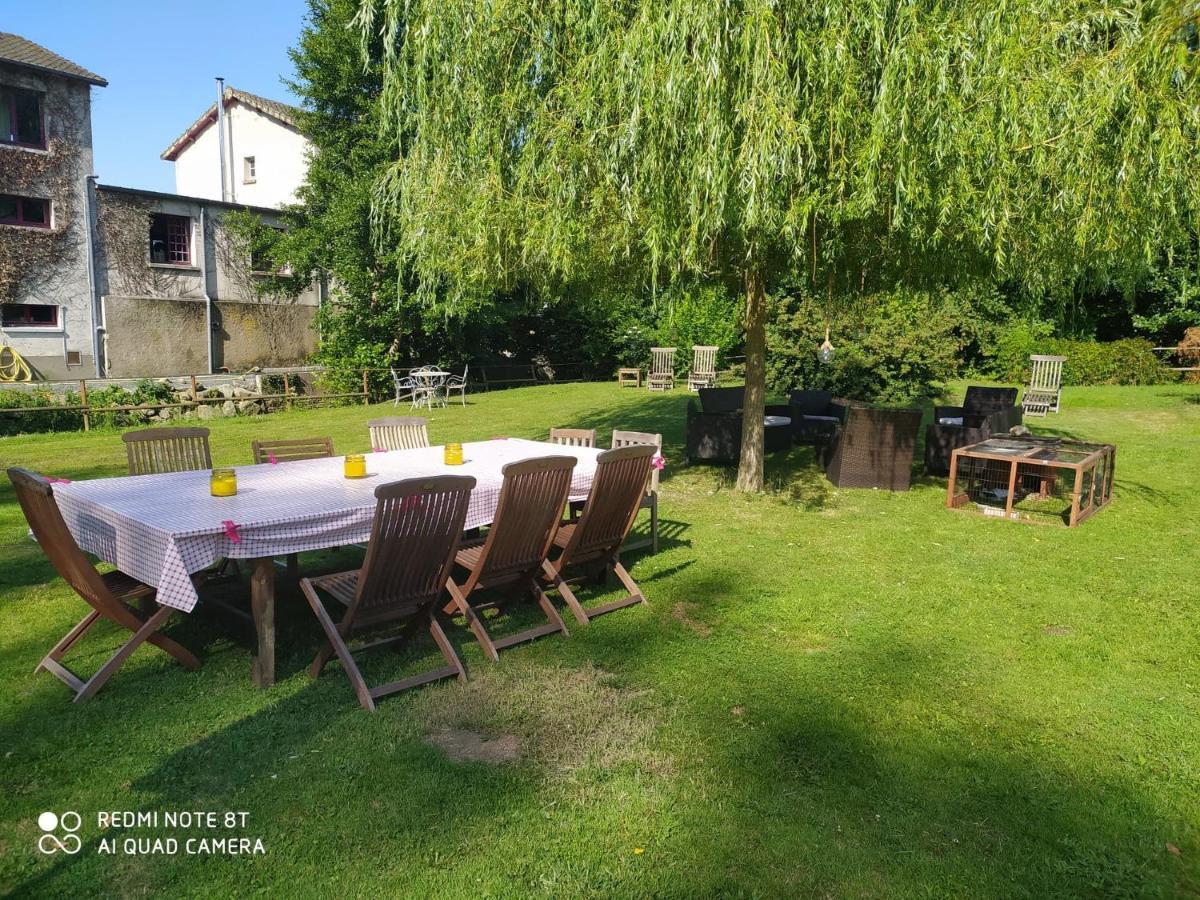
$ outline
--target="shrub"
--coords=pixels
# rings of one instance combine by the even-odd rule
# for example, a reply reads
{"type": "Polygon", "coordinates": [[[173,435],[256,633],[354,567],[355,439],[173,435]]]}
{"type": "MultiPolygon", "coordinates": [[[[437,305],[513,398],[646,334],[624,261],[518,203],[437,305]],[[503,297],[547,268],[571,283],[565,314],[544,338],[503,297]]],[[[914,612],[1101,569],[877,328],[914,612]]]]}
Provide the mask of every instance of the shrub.
{"type": "Polygon", "coordinates": [[[1018,327],[1001,341],[1001,349],[996,356],[996,367],[992,373],[998,380],[1016,383],[1027,382],[1030,370],[1030,354],[1060,355],[1066,357],[1063,369],[1063,384],[1068,385],[1130,385],[1163,383],[1175,380],[1175,375],[1161,358],[1155,354],[1149,341],[1138,339],[1126,339],[1109,342],[1049,338],[1018,327]]]}
{"type": "Polygon", "coordinates": [[[866,401],[902,403],[940,393],[942,382],[959,374],[963,344],[946,293],[897,290],[867,297],[837,318],[830,336],[837,352],[831,364],[821,364],[816,353],[824,337],[825,321],[819,304],[801,290],[774,298],[768,334],[768,386],[779,396],[794,388],[826,389],[837,395],[866,401]]]}
{"type": "Polygon", "coordinates": [[[45,389],[28,390],[18,389],[0,390],[0,408],[44,408],[53,411],[34,413],[0,413],[0,435],[26,434],[75,430],[82,427],[82,416],[80,412],[59,408],[79,404],[79,396],[71,391],[60,395],[45,389]]]}
{"type": "MultiPolygon", "coordinates": [[[[675,358],[677,372],[684,376],[692,364],[692,345],[718,346],[718,366],[739,348],[742,340],[741,317],[741,298],[731,294],[721,286],[683,286],[669,290],[659,305],[659,314],[654,338],[657,346],[676,346],[679,350],[675,358]]],[[[645,365],[649,358],[649,344],[637,364],[645,365]]]]}

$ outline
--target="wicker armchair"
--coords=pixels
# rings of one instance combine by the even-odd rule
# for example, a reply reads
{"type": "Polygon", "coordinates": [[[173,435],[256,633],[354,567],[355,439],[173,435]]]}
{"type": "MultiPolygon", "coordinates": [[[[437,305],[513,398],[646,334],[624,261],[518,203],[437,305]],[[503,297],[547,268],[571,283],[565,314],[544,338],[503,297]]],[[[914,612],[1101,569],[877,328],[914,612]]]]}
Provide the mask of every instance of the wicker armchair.
{"type": "Polygon", "coordinates": [[[843,426],[839,427],[826,449],[826,476],[835,486],[907,490],[910,486],[913,457],[922,414],[918,409],[882,409],[850,405],[846,412],[843,426]]]}
{"type": "Polygon", "coordinates": [[[798,444],[824,445],[836,434],[837,430],[843,423],[843,417],[847,407],[843,404],[835,403],[830,392],[821,390],[793,390],[789,396],[789,402],[793,439],[798,444]]]}
{"type": "MultiPolygon", "coordinates": [[[[693,399],[688,404],[686,450],[689,461],[732,463],[737,461],[740,454],[742,431],[744,387],[725,388],[699,388],[699,406],[693,399]]],[[[790,427],[766,427],[764,435],[765,451],[769,453],[789,449],[793,440],[790,427]]],[[[783,405],[767,405],[763,414],[770,416],[791,417],[790,407],[783,405]]]]}
{"type": "Polygon", "coordinates": [[[926,428],[925,453],[925,469],[931,475],[948,475],[952,453],[956,448],[980,442],[995,434],[1006,434],[1011,428],[1022,423],[1023,411],[1017,403],[1017,389],[974,386],[969,386],[962,407],[934,406],[934,421],[926,428]]]}

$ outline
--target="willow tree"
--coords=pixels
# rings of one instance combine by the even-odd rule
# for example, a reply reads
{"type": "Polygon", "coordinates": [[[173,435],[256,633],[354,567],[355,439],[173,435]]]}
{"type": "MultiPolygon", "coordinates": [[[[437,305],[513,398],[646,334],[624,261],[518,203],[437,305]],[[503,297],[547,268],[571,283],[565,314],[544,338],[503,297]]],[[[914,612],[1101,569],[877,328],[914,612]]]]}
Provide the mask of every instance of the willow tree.
{"type": "MultiPolygon", "coordinates": [[[[649,284],[687,276],[735,285],[744,293],[747,410],[763,408],[766,295],[781,274],[802,271],[828,290],[971,266],[1042,289],[1134,272],[1162,249],[1194,240],[1200,200],[1197,172],[1198,84],[1194,4],[1128,0],[1013,0],[1009,3],[872,0],[362,0],[358,23],[365,39],[383,36],[383,121],[398,159],[378,188],[374,215],[378,235],[398,246],[429,300],[455,304],[512,282],[561,283],[579,279],[633,278],[649,284]]],[[[762,484],[762,418],[746,414],[737,486],[756,491],[762,484]]]]}

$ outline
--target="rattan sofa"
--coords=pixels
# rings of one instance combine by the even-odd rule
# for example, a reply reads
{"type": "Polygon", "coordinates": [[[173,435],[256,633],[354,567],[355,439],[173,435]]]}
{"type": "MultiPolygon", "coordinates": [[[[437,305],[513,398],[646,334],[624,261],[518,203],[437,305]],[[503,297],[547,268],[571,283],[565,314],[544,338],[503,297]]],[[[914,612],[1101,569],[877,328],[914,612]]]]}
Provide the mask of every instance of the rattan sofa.
{"type": "Polygon", "coordinates": [[[878,488],[890,490],[907,490],[910,485],[913,459],[922,416],[919,409],[883,409],[857,405],[847,405],[843,425],[839,426],[825,449],[826,476],[830,482],[839,487],[878,488]]]}
{"type": "Polygon", "coordinates": [[[789,396],[789,406],[792,423],[793,438],[796,444],[824,445],[835,435],[837,430],[843,423],[843,418],[847,406],[843,403],[836,403],[831,393],[823,390],[793,390],[789,396]]]}
{"type": "MultiPolygon", "coordinates": [[[[744,387],[699,388],[699,404],[694,400],[688,401],[686,451],[689,462],[707,462],[732,463],[738,460],[741,446],[744,394],[744,387]]],[[[769,453],[790,449],[792,442],[791,427],[771,427],[764,430],[764,450],[769,453]]],[[[764,415],[790,417],[790,408],[785,405],[766,405],[764,415]]]]}
{"type": "Polygon", "coordinates": [[[1013,427],[1022,423],[1022,409],[1017,403],[1017,389],[979,386],[969,386],[962,406],[935,406],[933,422],[926,429],[924,459],[926,472],[935,475],[948,475],[951,458],[954,449],[983,441],[993,435],[1006,433],[1013,427]]]}

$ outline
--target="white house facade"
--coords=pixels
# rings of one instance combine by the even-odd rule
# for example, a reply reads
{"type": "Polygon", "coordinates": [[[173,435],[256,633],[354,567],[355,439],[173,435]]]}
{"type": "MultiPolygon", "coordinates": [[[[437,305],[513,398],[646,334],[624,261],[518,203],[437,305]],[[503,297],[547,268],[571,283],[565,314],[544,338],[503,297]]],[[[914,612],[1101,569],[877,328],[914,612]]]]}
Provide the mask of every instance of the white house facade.
{"type": "Polygon", "coordinates": [[[295,201],[296,192],[306,175],[311,144],[296,128],[294,107],[226,86],[223,91],[223,124],[219,120],[215,103],[163,152],[162,159],[175,163],[176,193],[180,195],[274,209],[295,201]],[[224,129],[225,156],[223,171],[220,151],[222,124],[224,129]]]}

